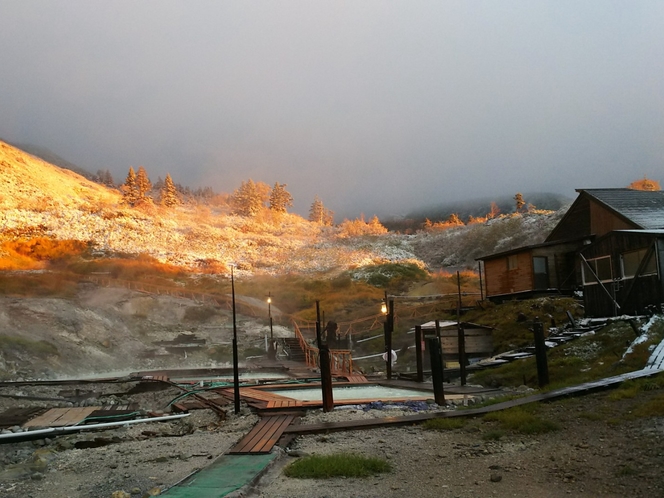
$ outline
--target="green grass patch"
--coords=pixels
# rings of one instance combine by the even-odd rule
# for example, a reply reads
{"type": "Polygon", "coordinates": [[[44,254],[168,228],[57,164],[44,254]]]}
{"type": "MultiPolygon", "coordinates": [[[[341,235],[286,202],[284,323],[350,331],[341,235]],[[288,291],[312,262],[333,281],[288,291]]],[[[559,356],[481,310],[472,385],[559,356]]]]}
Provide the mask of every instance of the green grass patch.
{"type": "Polygon", "coordinates": [[[558,430],[559,426],[555,423],[537,416],[532,407],[523,406],[497,412],[490,413],[484,416],[482,420],[489,421],[494,421],[499,423],[501,429],[518,433],[531,435],[536,434],[541,434],[553,431],[558,430]]]}
{"type": "Polygon", "coordinates": [[[664,395],[658,395],[649,400],[643,402],[633,409],[631,415],[635,417],[659,417],[664,416],[664,395]]]}
{"type": "Polygon", "coordinates": [[[424,422],[423,427],[428,430],[445,431],[453,430],[462,428],[466,425],[467,419],[460,417],[455,418],[437,418],[428,420],[424,422]]]}
{"type": "Polygon", "coordinates": [[[578,414],[578,417],[581,418],[591,421],[597,421],[604,420],[605,416],[604,414],[597,412],[582,412],[578,414]]]}
{"type": "Polygon", "coordinates": [[[284,469],[284,474],[289,477],[298,478],[306,478],[317,479],[339,477],[366,477],[380,473],[385,473],[391,471],[391,465],[386,461],[378,458],[359,456],[361,455],[343,453],[334,455],[314,455],[301,458],[297,460],[284,469]]]}
{"type": "Polygon", "coordinates": [[[26,338],[6,335],[0,335],[0,350],[4,353],[25,353],[42,358],[59,354],[58,353],[57,347],[51,343],[46,341],[34,341],[26,338]]]}
{"type": "Polygon", "coordinates": [[[486,441],[497,441],[501,439],[505,434],[506,433],[502,430],[498,429],[492,429],[487,431],[482,434],[482,439],[486,441]]]}

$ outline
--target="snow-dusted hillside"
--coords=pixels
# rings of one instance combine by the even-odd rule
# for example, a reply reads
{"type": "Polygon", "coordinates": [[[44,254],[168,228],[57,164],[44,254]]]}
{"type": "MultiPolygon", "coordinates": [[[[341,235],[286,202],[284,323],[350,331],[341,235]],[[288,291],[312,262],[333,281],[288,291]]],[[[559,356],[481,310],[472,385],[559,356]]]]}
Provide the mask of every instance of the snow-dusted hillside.
{"type": "Polygon", "coordinates": [[[474,266],[474,258],[483,254],[541,240],[557,220],[557,216],[531,214],[501,217],[484,223],[438,231],[421,232],[415,235],[385,234],[348,237],[341,227],[328,227],[313,223],[291,214],[275,215],[267,210],[254,218],[234,216],[215,207],[188,205],[171,208],[154,205],[133,208],[123,204],[120,192],[92,182],[72,172],[49,164],[0,141],[0,179],[2,183],[0,194],[0,233],[4,239],[26,234],[89,242],[99,252],[109,253],[148,254],[161,261],[196,269],[214,269],[222,272],[232,262],[245,272],[283,273],[288,272],[323,272],[353,268],[384,262],[410,262],[435,268],[447,266],[474,266]]]}

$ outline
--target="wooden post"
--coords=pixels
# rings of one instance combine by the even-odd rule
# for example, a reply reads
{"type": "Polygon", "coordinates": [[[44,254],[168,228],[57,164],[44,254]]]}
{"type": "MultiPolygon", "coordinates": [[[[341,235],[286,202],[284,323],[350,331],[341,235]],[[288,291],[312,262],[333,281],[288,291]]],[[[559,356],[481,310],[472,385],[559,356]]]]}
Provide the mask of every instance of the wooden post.
{"type": "Polygon", "coordinates": [[[330,360],[330,352],[327,345],[323,345],[319,350],[319,359],[321,375],[322,394],[323,404],[323,411],[328,412],[332,411],[334,407],[330,360]]]}
{"type": "Polygon", "coordinates": [[[386,359],[386,375],[388,380],[391,380],[392,376],[392,337],[394,321],[394,301],[390,300],[388,304],[388,312],[384,326],[385,339],[386,359]]]}
{"type": "Polygon", "coordinates": [[[321,343],[321,332],[320,311],[319,302],[317,299],[316,304],[316,312],[317,316],[316,327],[317,342],[319,351],[319,367],[321,375],[321,383],[323,406],[323,411],[328,412],[332,411],[334,407],[333,396],[329,348],[321,343]]]}
{"type": "Polygon", "coordinates": [[[465,341],[465,332],[463,324],[460,322],[458,322],[458,353],[460,369],[460,379],[461,385],[466,385],[466,364],[465,341]]]}
{"type": "Polygon", "coordinates": [[[547,361],[546,347],[543,330],[543,324],[540,322],[538,317],[536,317],[533,328],[535,339],[535,349],[538,379],[538,383],[540,388],[549,384],[548,362],[547,361]]]}
{"type": "Polygon", "coordinates": [[[445,405],[444,389],[443,384],[443,364],[440,340],[436,337],[427,339],[429,349],[431,364],[432,377],[434,392],[434,398],[436,403],[441,406],[445,405]]]}
{"type": "Polygon", "coordinates": [[[415,336],[416,362],[417,374],[416,381],[420,383],[424,381],[423,369],[422,346],[422,332],[421,325],[417,325],[415,328],[415,336]]]}

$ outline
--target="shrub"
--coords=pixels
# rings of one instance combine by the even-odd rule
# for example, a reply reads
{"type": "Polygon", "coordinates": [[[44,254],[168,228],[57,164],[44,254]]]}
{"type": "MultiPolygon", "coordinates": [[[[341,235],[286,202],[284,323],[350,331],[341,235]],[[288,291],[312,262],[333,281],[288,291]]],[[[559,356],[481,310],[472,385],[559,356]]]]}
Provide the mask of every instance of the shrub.
{"type": "Polygon", "coordinates": [[[423,425],[424,428],[429,430],[444,431],[453,430],[463,428],[466,424],[466,419],[460,417],[455,418],[438,418],[427,420],[423,425]]]}
{"type": "Polygon", "coordinates": [[[365,457],[353,454],[338,454],[325,456],[313,455],[299,459],[284,469],[284,474],[289,477],[300,478],[311,478],[315,479],[337,477],[367,477],[379,473],[389,472],[392,468],[387,461],[377,458],[365,457]]]}
{"type": "Polygon", "coordinates": [[[502,429],[516,432],[522,434],[540,434],[558,430],[559,426],[551,421],[537,417],[529,408],[523,407],[516,407],[511,409],[490,413],[484,416],[484,421],[498,421],[502,429]]]}

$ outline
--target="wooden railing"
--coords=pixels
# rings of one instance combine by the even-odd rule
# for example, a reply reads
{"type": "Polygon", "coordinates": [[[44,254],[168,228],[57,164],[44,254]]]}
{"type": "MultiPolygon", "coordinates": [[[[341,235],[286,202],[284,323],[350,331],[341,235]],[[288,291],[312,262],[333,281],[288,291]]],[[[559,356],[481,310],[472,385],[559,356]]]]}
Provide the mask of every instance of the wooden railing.
{"type": "MultiPolygon", "coordinates": [[[[352,355],[350,350],[330,350],[330,366],[332,374],[353,374],[352,355]]],[[[306,365],[311,367],[320,368],[319,356],[319,349],[309,344],[303,336],[297,323],[293,320],[293,325],[296,337],[305,356],[306,365]]]]}

